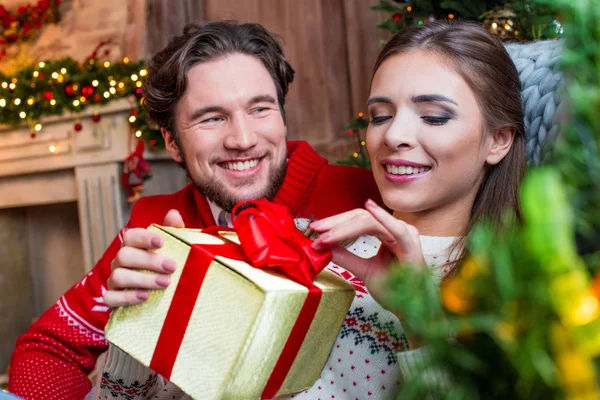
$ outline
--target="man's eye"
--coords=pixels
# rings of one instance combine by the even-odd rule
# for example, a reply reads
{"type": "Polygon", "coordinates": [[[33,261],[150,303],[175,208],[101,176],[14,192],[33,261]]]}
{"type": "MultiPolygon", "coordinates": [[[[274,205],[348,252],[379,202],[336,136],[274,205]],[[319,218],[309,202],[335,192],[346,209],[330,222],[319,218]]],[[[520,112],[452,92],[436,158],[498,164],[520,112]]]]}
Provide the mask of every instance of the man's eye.
{"type": "Polygon", "coordinates": [[[442,116],[422,116],[424,117],[420,117],[428,124],[433,125],[443,125],[447,123],[450,119],[450,117],[442,116]]]}
{"type": "Polygon", "coordinates": [[[392,118],[391,116],[375,116],[377,117],[372,117],[372,118],[369,122],[369,124],[378,125],[382,124],[392,118]]]}
{"type": "Polygon", "coordinates": [[[224,119],[221,117],[213,117],[206,119],[201,122],[203,123],[213,123],[222,121],[224,119]]]}
{"type": "Polygon", "coordinates": [[[264,113],[265,112],[269,110],[269,108],[263,107],[258,107],[253,110],[253,113],[258,114],[264,113]]]}

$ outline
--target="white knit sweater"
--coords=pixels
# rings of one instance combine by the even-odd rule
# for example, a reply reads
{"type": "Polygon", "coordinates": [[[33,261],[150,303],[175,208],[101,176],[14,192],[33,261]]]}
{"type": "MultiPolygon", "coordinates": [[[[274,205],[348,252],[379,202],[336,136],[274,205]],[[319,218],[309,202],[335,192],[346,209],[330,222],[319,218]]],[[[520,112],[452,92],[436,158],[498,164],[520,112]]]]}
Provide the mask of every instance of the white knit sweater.
{"type": "MultiPolygon", "coordinates": [[[[353,284],[356,290],[356,295],[320,377],[309,390],[290,396],[283,396],[278,399],[300,399],[304,400],[333,399],[393,399],[399,390],[403,377],[409,376],[413,365],[423,360],[422,350],[408,350],[408,345],[398,318],[392,313],[383,308],[375,301],[361,281],[340,266],[331,264],[327,267],[353,284]]],[[[87,398],[100,400],[111,399],[136,400],[142,399],[173,400],[191,399],[176,386],[142,365],[116,347],[110,344],[107,356],[100,358],[97,367],[100,372],[97,381],[87,398]]],[[[439,280],[448,272],[449,249],[456,237],[434,237],[420,236],[425,261],[439,280]]],[[[381,244],[375,237],[360,237],[348,250],[366,259],[375,256],[381,244]]],[[[306,225],[306,221],[298,220],[297,225],[301,227],[306,225]]]]}

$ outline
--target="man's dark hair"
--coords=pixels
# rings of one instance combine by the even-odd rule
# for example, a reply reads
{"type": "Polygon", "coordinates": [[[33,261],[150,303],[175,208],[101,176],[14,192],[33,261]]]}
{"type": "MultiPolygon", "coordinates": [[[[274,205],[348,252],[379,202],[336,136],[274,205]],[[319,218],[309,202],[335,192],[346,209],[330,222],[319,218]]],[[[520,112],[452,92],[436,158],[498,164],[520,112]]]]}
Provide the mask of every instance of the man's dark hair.
{"type": "Polygon", "coordinates": [[[175,124],[175,112],[177,104],[185,92],[187,85],[187,72],[198,63],[214,60],[230,54],[239,53],[256,57],[267,69],[275,85],[280,109],[285,122],[284,104],[289,84],[293,81],[294,70],[285,58],[279,40],[270,32],[259,24],[249,23],[240,24],[232,21],[218,21],[201,24],[189,24],[184,27],[183,35],[174,37],[167,46],[152,58],[148,65],[149,74],[143,86],[144,105],[151,119],[161,127],[170,132],[174,139],[178,140],[175,124]]]}

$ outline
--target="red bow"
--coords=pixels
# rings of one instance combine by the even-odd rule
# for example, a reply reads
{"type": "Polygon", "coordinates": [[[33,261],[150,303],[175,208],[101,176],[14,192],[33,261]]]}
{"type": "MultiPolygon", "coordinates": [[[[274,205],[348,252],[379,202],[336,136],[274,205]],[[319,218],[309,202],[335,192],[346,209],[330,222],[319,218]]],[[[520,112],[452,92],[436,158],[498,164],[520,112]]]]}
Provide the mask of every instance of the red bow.
{"type": "Polygon", "coordinates": [[[288,278],[306,287],[312,286],[314,278],[326,267],[331,260],[331,253],[314,250],[311,246],[312,241],[297,229],[293,220],[286,207],[272,203],[266,200],[256,200],[237,204],[232,212],[232,220],[243,250],[251,265],[257,268],[275,268],[288,278]],[[239,212],[241,207],[245,208],[239,212]]]}

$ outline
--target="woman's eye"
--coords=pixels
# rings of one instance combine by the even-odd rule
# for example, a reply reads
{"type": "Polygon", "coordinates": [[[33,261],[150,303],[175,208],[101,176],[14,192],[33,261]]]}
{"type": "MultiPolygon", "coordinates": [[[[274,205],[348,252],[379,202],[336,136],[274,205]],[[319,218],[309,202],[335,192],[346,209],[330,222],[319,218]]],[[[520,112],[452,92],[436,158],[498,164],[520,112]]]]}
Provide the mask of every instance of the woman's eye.
{"type": "Polygon", "coordinates": [[[422,117],[421,117],[425,122],[431,125],[442,125],[447,123],[450,119],[450,117],[442,116],[424,116],[422,117]]]}
{"type": "Polygon", "coordinates": [[[382,124],[392,118],[391,116],[375,116],[377,117],[372,117],[370,121],[369,120],[369,124],[378,125],[382,124]]]}

